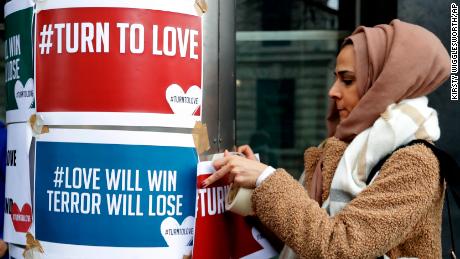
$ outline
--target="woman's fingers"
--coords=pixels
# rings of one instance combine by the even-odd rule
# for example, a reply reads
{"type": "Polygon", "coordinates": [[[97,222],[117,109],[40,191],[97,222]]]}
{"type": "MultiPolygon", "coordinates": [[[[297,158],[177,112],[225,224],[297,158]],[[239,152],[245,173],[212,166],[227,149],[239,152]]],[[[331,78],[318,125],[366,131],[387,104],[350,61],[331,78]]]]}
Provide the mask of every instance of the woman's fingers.
{"type": "Polygon", "coordinates": [[[256,158],[253,151],[249,145],[242,145],[237,148],[237,152],[239,152],[245,155],[247,159],[256,160],[256,158]]]}
{"type": "MultiPolygon", "coordinates": [[[[217,181],[223,177],[228,173],[229,173],[231,169],[231,165],[229,164],[225,164],[225,165],[220,167],[220,169],[203,181],[202,186],[203,187],[207,187],[217,181]]],[[[223,158],[222,160],[224,160],[223,158]]]]}
{"type": "Polygon", "coordinates": [[[227,164],[231,156],[226,156],[226,157],[219,159],[218,159],[213,162],[213,166],[215,169],[216,170],[220,170],[220,168],[227,164]]]}
{"type": "Polygon", "coordinates": [[[221,159],[214,161],[213,166],[217,171],[206,179],[201,185],[202,188],[205,188],[227,175],[229,175],[230,182],[233,182],[240,186],[247,188],[255,188],[255,184],[258,178],[263,171],[268,166],[257,161],[252,160],[238,156],[229,155],[221,159]]]}
{"type": "MultiPolygon", "coordinates": [[[[224,152],[224,158],[219,159],[214,161],[213,163],[213,167],[217,170],[214,174],[207,178],[202,184],[203,187],[209,186],[211,184],[225,176],[231,169],[233,165],[236,162],[231,162],[232,159],[234,159],[232,155],[226,150],[224,152]]],[[[230,181],[233,181],[234,176],[232,176],[231,178],[230,176],[230,181]]]]}

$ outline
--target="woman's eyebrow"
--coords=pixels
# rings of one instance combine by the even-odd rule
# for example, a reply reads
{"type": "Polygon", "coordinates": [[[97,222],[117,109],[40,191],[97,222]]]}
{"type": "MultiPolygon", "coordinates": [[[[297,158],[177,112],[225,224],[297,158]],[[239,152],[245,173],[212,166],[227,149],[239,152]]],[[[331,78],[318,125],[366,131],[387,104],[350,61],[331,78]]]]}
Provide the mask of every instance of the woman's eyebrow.
{"type": "Polygon", "coordinates": [[[341,71],[337,71],[337,75],[338,74],[342,76],[347,76],[354,77],[355,75],[356,74],[352,71],[346,70],[339,70],[341,71]]]}

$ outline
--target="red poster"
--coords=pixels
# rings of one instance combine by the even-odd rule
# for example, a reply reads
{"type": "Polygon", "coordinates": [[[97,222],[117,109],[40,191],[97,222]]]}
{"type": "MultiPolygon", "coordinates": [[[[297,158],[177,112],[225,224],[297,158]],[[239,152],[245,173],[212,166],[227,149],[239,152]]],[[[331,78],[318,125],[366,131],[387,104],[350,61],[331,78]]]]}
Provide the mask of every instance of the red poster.
{"type": "Polygon", "coordinates": [[[174,120],[200,120],[202,96],[202,18],[196,15],[165,10],[97,6],[64,8],[67,1],[62,1],[62,8],[42,6],[37,15],[36,34],[36,94],[37,110],[49,124],[69,123],[64,118],[75,115],[75,124],[82,124],[89,120],[89,124],[101,124],[116,125],[130,119],[127,115],[133,114],[131,125],[144,125],[174,126],[174,120]]]}
{"type": "MultiPolygon", "coordinates": [[[[222,258],[243,258],[252,259],[273,257],[277,254],[265,238],[260,234],[258,230],[247,222],[244,217],[238,215],[231,212],[225,212],[225,197],[229,189],[229,182],[225,177],[207,188],[197,188],[197,210],[194,241],[193,258],[207,259],[222,258]]],[[[201,162],[198,166],[198,170],[197,183],[199,184],[214,172],[211,162],[201,162]]]]}

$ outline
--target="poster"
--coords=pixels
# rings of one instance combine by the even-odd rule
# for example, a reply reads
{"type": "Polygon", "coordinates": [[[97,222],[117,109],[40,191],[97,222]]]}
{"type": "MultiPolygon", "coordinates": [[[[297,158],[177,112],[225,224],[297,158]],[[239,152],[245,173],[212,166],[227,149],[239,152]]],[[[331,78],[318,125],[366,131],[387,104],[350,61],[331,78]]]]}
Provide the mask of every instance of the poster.
{"type": "Polygon", "coordinates": [[[9,244],[8,247],[9,259],[22,259],[24,258],[23,254],[24,250],[24,248],[11,244],[9,244]]]}
{"type": "MultiPolygon", "coordinates": [[[[229,258],[264,259],[273,257],[278,254],[272,247],[265,237],[243,217],[231,212],[225,211],[225,199],[230,187],[229,180],[225,177],[206,188],[197,188],[197,195],[196,227],[193,254],[193,258],[207,259],[218,258],[229,258]]],[[[197,170],[197,182],[200,183],[215,172],[211,162],[199,162],[197,170]]]]}
{"type": "Polygon", "coordinates": [[[5,64],[6,106],[6,123],[19,122],[24,122],[28,120],[31,114],[33,114],[35,109],[34,94],[33,49],[33,45],[32,41],[33,37],[33,0],[14,0],[6,3],[4,8],[5,14],[5,46],[4,44],[5,64]]]}
{"type": "MultiPolygon", "coordinates": [[[[201,258],[205,259],[220,258],[231,258],[231,247],[230,230],[227,223],[231,215],[225,212],[225,198],[229,189],[229,183],[226,176],[207,188],[197,188],[197,208],[195,240],[193,254],[193,258],[201,258]]],[[[210,162],[200,162],[197,168],[197,182],[201,183],[215,171],[210,162]]]]}
{"type": "Polygon", "coordinates": [[[35,193],[35,205],[36,239],[40,241],[48,258],[153,258],[182,258],[191,254],[195,222],[196,172],[197,156],[191,134],[122,131],[106,130],[50,129],[50,133],[41,135],[36,142],[35,193]]]}
{"type": "Polygon", "coordinates": [[[202,19],[196,12],[193,0],[167,1],[169,0],[153,1],[146,0],[134,1],[112,0],[98,1],[49,0],[37,2],[36,50],[36,69],[37,111],[43,118],[46,125],[101,125],[191,127],[201,119],[202,91],[202,19]]]}
{"type": "Polygon", "coordinates": [[[30,147],[32,139],[32,133],[28,123],[15,123],[7,126],[8,135],[7,138],[7,152],[6,173],[5,196],[4,225],[4,240],[11,243],[25,245],[26,238],[25,234],[29,232],[33,233],[33,222],[32,211],[33,205],[31,201],[30,169],[29,156],[30,147]]]}

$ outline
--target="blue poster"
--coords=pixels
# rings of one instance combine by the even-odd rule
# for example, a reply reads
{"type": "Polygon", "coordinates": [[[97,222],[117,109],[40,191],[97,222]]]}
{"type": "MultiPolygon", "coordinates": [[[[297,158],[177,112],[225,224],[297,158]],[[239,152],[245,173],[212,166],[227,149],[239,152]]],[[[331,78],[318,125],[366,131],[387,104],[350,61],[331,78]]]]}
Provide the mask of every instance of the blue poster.
{"type": "Polygon", "coordinates": [[[45,254],[47,243],[87,246],[135,248],[163,248],[186,254],[186,250],[192,246],[195,221],[196,175],[197,156],[191,135],[172,133],[135,132],[102,130],[59,130],[55,129],[36,141],[35,190],[35,231],[37,239],[45,242],[45,254]]]}

